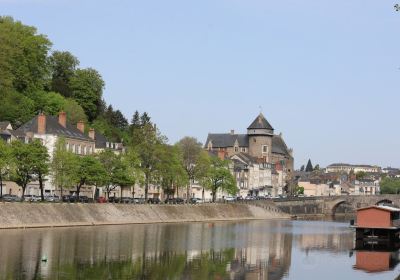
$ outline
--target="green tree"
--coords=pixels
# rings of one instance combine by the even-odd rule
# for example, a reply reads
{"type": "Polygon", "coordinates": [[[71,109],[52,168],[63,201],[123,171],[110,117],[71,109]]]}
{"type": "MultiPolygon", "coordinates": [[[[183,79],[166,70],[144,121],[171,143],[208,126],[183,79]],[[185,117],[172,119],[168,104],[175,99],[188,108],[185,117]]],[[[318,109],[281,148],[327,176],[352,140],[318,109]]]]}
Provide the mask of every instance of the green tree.
{"type": "Polygon", "coordinates": [[[59,51],[54,51],[48,60],[50,60],[51,72],[52,79],[51,82],[51,90],[57,92],[66,97],[72,97],[72,91],[70,85],[70,79],[74,76],[77,66],[79,66],[79,60],[68,51],[63,52],[59,51]]]}
{"type": "Polygon", "coordinates": [[[60,111],[64,110],[67,101],[66,100],[63,96],[58,93],[54,92],[53,92],[38,91],[30,95],[32,99],[35,103],[35,111],[38,112],[43,112],[48,115],[57,115],[60,111]]]}
{"type": "Polygon", "coordinates": [[[35,114],[35,105],[34,101],[20,93],[13,90],[8,91],[0,87],[0,120],[7,121],[11,121],[12,125],[18,127],[20,126],[32,118],[35,114]]]}
{"type": "MultiPolygon", "coordinates": [[[[172,195],[177,192],[180,187],[188,185],[188,179],[187,174],[183,167],[181,163],[181,152],[177,146],[162,145],[160,152],[160,159],[157,166],[158,182],[161,187],[162,187],[168,198],[172,195]]],[[[188,199],[191,196],[187,196],[188,199]]],[[[186,200],[189,201],[189,199],[186,200]]]]}
{"type": "Polygon", "coordinates": [[[1,138],[0,141],[0,198],[2,198],[3,194],[3,181],[5,177],[8,174],[9,170],[11,157],[11,153],[10,146],[8,146],[1,138]]]}
{"type": "Polygon", "coordinates": [[[361,180],[365,178],[367,175],[367,173],[363,171],[360,171],[356,173],[356,178],[357,180],[361,180]]]}
{"type": "Polygon", "coordinates": [[[144,175],[145,199],[147,202],[149,186],[157,180],[157,169],[160,165],[159,166],[160,157],[162,146],[166,141],[165,137],[160,134],[152,123],[147,123],[133,130],[132,129],[130,140],[131,149],[134,149],[138,156],[141,164],[140,169],[144,175]]]}
{"type": "Polygon", "coordinates": [[[238,191],[235,179],[229,170],[229,161],[223,160],[217,157],[211,157],[211,163],[210,168],[208,172],[206,183],[206,187],[210,189],[212,193],[212,201],[215,202],[217,193],[220,190],[226,192],[231,195],[235,195],[238,191]]]}
{"type": "Polygon", "coordinates": [[[74,184],[73,180],[75,168],[75,158],[74,154],[66,149],[66,143],[65,138],[61,137],[57,140],[53,154],[51,165],[52,182],[60,191],[62,197],[64,189],[69,188],[74,184]]]}
{"type": "Polygon", "coordinates": [[[306,167],[305,171],[308,172],[312,172],[314,170],[313,166],[311,162],[311,159],[309,159],[309,160],[306,167]]]}
{"type": "Polygon", "coordinates": [[[386,177],[381,181],[380,186],[381,190],[381,194],[400,194],[400,179],[398,178],[392,178],[386,177]]]}
{"type": "Polygon", "coordinates": [[[18,141],[14,141],[11,145],[11,149],[12,163],[13,169],[12,180],[22,187],[22,199],[24,198],[26,186],[32,179],[34,175],[34,171],[35,165],[36,160],[33,160],[34,154],[32,149],[32,145],[28,144],[18,141]]]}
{"type": "Polygon", "coordinates": [[[72,96],[84,110],[89,120],[89,121],[93,121],[100,113],[100,108],[102,104],[102,95],[104,86],[104,82],[100,74],[95,69],[89,68],[87,69],[78,69],[75,71],[75,75],[72,76],[70,80],[70,85],[72,92],[72,96]]]}
{"type": "Polygon", "coordinates": [[[105,150],[98,155],[98,158],[104,170],[102,178],[102,182],[107,194],[107,198],[109,198],[111,191],[116,189],[118,187],[124,187],[133,185],[135,183],[135,179],[133,173],[129,169],[129,163],[120,155],[116,155],[113,151],[109,150],[105,150]]]}
{"type": "Polygon", "coordinates": [[[67,116],[68,122],[74,124],[78,122],[78,121],[82,121],[87,122],[87,117],[84,110],[83,109],[76,101],[70,98],[67,98],[63,110],[66,112],[67,116]]]}
{"type": "Polygon", "coordinates": [[[320,169],[320,165],[318,164],[316,164],[314,168],[314,171],[319,171],[320,169]]]}
{"type": "Polygon", "coordinates": [[[29,144],[30,146],[32,156],[30,160],[33,167],[32,171],[39,183],[39,186],[41,194],[41,200],[44,201],[44,182],[46,178],[46,177],[49,173],[49,155],[46,147],[42,145],[42,144],[39,139],[35,139],[34,141],[29,144]]]}
{"type": "Polygon", "coordinates": [[[211,165],[211,159],[207,152],[203,150],[200,154],[195,167],[195,178],[202,186],[202,199],[204,202],[205,198],[205,187],[207,184],[207,178],[211,165]]]}
{"type": "Polygon", "coordinates": [[[305,165],[302,165],[300,169],[300,172],[304,172],[305,170],[305,165]]]}
{"type": "MultiPolygon", "coordinates": [[[[202,151],[202,144],[192,137],[185,137],[177,143],[178,148],[180,149],[182,165],[187,174],[189,181],[187,185],[187,198],[191,197],[190,196],[190,192],[192,184],[195,179],[196,171],[196,165],[202,151]]],[[[187,199],[187,203],[189,203],[189,199],[187,199]]]]}
{"type": "Polygon", "coordinates": [[[73,164],[74,168],[69,171],[73,171],[71,175],[72,181],[76,188],[76,194],[79,201],[80,192],[83,185],[95,185],[99,182],[97,181],[99,176],[101,177],[105,176],[105,172],[104,168],[98,159],[94,156],[90,155],[82,157],[74,154],[73,157],[73,164]]]}

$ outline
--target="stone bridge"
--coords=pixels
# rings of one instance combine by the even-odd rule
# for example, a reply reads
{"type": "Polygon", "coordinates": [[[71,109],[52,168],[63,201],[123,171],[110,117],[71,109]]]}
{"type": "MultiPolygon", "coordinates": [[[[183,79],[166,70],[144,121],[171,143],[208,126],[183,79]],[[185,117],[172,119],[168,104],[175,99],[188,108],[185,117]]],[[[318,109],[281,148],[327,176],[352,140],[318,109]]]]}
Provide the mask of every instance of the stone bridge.
{"type": "Polygon", "coordinates": [[[250,201],[248,202],[264,208],[273,208],[272,204],[273,204],[283,212],[293,215],[324,215],[347,214],[355,213],[355,209],[384,203],[385,204],[390,204],[397,207],[400,207],[400,195],[387,195],[365,196],[354,196],[350,195],[348,196],[313,197],[312,197],[280,199],[274,199],[272,203],[271,200],[250,201]]]}

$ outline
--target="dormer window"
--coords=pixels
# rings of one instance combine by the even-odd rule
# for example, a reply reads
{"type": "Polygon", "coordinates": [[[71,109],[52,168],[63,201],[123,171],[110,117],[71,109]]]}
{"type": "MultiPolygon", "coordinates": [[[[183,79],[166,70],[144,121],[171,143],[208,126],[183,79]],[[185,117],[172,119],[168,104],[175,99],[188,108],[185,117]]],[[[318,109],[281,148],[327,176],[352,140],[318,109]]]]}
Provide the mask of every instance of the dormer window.
{"type": "Polygon", "coordinates": [[[236,152],[238,152],[239,151],[239,147],[235,147],[234,150],[236,152]]]}

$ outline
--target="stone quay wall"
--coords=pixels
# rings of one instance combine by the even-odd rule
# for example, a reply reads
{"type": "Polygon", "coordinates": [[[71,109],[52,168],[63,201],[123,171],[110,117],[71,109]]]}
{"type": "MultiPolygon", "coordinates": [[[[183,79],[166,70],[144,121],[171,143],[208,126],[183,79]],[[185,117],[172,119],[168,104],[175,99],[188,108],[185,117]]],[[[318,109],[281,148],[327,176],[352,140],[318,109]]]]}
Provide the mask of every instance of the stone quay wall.
{"type": "Polygon", "coordinates": [[[160,223],[199,222],[251,220],[264,219],[280,219],[291,218],[288,214],[283,213],[272,208],[268,209],[252,205],[238,204],[215,204],[193,205],[140,205],[108,204],[38,203],[0,203],[0,228],[4,229],[9,228],[61,227],[78,226],[114,225],[133,224],[160,223]]]}

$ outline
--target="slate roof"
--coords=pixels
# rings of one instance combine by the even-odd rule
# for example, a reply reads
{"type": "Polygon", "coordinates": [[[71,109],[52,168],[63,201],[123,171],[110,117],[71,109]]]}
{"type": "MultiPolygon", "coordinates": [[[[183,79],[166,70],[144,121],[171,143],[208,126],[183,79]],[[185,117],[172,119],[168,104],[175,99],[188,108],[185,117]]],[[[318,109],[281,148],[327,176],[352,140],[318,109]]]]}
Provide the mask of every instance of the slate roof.
{"type": "Polygon", "coordinates": [[[10,122],[8,121],[4,121],[0,122],[0,130],[6,130],[7,128],[10,124],[10,122]]]}
{"type": "Polygon", "coordinates": [[[274,130],[272,126],[270,124],[266,119],[262,113],[259,114],[259,115],[252,123],[248,128],[249,129],[263,129],[274,130]]]}
{"type": "Polygon", "coordinates": [[[106,144],[108,141],[104,135],[96,131],[95,134],[95,145],[96,149],[104,149],[106,148],[106,144]]]}
{"type": "MultiPolygon", "coordinates": [[[[206,148],[208,147],[210,140],[212,143],[212,148],[219,148],[234,147],[236,141],[238,141],[240,147],[249,147],[249,139],[247,134],[232,134],[226,133],[228,134],[209,134],[206,142],[205,147],[206,148]]],[[[283,139],[280,135],[274,135],[272,138],[272,153],[290,156],[290,154],[287,146],[283,139]]]]}
{"type": "MultiPolygon", "coordinates": [[[[46,116],[46,134],[50,134],[59,135],[69,138],[80,140],[89,141],[94,141],[79,130],[74,126],[67,123],[66,127],[61,126],[58,121],[58,117],[52,116],[46,116]]],[[[35,116],[34,118],[23,125],[17,129],[17,133],[29,133],[27,132],[37,133],[38,129],[38,116],[35,116]]]]}

